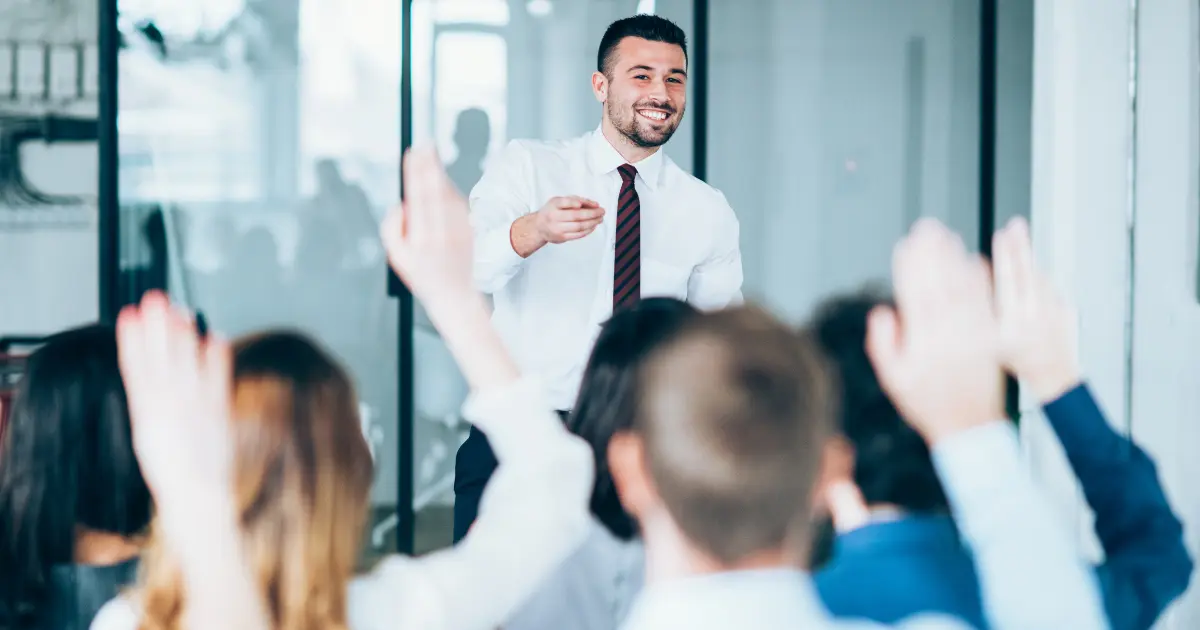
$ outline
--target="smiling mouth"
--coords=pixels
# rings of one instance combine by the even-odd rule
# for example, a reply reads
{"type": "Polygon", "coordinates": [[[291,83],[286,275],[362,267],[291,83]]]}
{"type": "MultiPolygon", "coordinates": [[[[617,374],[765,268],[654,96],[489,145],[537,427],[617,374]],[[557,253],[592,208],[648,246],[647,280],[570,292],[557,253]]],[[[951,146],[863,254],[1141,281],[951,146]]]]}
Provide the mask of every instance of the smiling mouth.
{"type": "Polygon", "coordinates": [[[645,109],[637,109],[637,114],[650,121],[659,123],[664,122],[669,118],[669,114],[666,112],[661,110],[645,109]]]}

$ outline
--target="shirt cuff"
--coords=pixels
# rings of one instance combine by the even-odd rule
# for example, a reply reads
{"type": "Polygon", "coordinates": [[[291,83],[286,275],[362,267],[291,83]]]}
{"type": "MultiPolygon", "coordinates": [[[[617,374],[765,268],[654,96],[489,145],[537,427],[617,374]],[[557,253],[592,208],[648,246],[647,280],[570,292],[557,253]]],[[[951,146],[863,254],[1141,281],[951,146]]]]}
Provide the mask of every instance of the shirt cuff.
{"type": "Polygon", "coordinates": [[[953,435],[937,443],[931,453],[934,465],[951,506],[958,512],[975,513],[980,503],[990,503],[995,493],[1012,486],[1015,479],[1021,479],[1026,473],[1022,459],[1019,439],[1015,426],[1007,420],[997,420],[953,435]]]}
{"type": "Polygon", "coordinates": [[[463,414],[466,420],[484,432],[498,460],[502,462],[507,455],[526,451],[538,452],[539,442],[565,435],[566,430],[558,416],[548,403],[543,386],[537,378],[525,376],[511,383],[473,392],[463,405],[463,414]]]}
{"type": "Polygon", "coordinates": [[[1070,407],[1075,404],[1081,399],[1089,396],[1089,391],[1086,382],[1081,382],[1060,396],[1044,404],[1043,409],[1046,414],[1051,414],[1059,410],[1064,407],[1070,407]]]}

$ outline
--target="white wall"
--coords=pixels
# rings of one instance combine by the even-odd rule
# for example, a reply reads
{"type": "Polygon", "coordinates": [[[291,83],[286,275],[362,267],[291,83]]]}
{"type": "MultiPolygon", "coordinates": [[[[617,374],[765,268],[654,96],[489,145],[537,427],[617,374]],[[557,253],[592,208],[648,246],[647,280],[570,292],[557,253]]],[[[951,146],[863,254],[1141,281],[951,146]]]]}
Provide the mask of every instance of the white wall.
{"type": "MultiPolygon", "coordinates": [[[[1200,364],[1195,351],[1200,338],[1200,310],[1197,306],[1197,177],[1200,172],[1197,143],[1197,6],[1184,0],[1140,3],[1137,19],[1136,110],[1130,87],[1131,33],[1135,17],[1126,3],[1074,3],[1038,0],[1036,8],[1032,210],[1035,247],[1080,307],[1080,339],[1084,368],[1112,422],[1140,442],[1154,458],[1173,504],[1185,523],[1189,548],[1197,553],[1200,498],[1195,482],[1200,472],[1194,453],[1200,434],[1195,418],[1200,414],[1200,364]]],[[[1087,520],[1059,448],[1040,418],[1030,413],[1023,424],[1039,475],[1056,490],[1066,516],[1080,518],[1082,539],[1095,550],[1087,520]]],[[[1194,587],[1159,626],[1181,630],[1200,627],[1200,597],[1194,587]]]]}
{"type": "MultiPolygon", "coordinates": [[[[967,235],[978,231],[979,73],[979,3],[946,0],[892,1],[766,0],[752,4],[719,0],[712,3],[709,181],[726,193],[741,221],[747,295],[794,319],[802,318],[815,303],[832,292],[852,289],[871,279],[886,279],[893,242],[922,214],[940,217],[967,235]]],[[[1001,92],[1018,107],[1029,100],[1019,72],[1007,72],[1001,81],[1012,81],[1016,89],[1001,92]]],[[[1005,29],[1000,36],[1018,38],[1009,48],[1020,48],[1020,29],[1005,29]]],[[[1020,161],[1020,150],[1011,150],[1004,158],[1020,161]]]]}
{"type": "MultiPolygon", "coordinates": [[[[1200,549],[1200,461],[1194,452],[1200,443],[1200,354],[1200,281],[1197,255],[1200,239],[1200,49],[1200,4],[1186,0],[1164,0],[1140,3],[1138,49],[1134,274],[1132,434],[1156,459],[1170,495],[1187,528],[1187,540],[1194,557],[1200,549]]],[[[1177,630],[1200,628],[1200,587],[1194,586],[1162,627],[1177,630]]]]}

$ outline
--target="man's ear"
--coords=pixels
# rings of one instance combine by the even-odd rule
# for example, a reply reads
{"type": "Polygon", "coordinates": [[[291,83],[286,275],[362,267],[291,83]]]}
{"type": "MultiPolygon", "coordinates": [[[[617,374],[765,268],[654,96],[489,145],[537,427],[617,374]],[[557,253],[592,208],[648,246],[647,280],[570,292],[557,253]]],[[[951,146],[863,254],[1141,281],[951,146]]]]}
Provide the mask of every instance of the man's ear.
{"type": "Polygon", "coordinates": [[[607,77],[602,73],[597,71],[593,73],[591,81],[594,95],[598,102],[605,103],[607,99],[608,83],[607,77]]]}
{"type": "Polygon", "coordinates": [[[606,455],[615,488],[622,505],[629,514],[636,520],[645,514],[657,499],[644,455],[644,443],[639,435],[632,431],[622,431],[614,434],[609,443],[606,455]]]}
{"type": "Polygon", "coordinates": [[[821,468],[813,495],[814,508],[817,513],[830,516],[837,531],[842,532],[853,530],[866,524],[870,517],[870,512],[859,489],[854,480],[855,454],[853,445],[844,437],[839,435],[828,439],[822,450],[821,468]]]}
{"type": "Polygon", "coordinates": [[[848,481],[853,482],[855,465],[855,449],[848,439],[840,435],[836,435],[827,439],[822,449],[820,469],[818,473],[817,494],[824,488],[832,484],[848,481]]]}

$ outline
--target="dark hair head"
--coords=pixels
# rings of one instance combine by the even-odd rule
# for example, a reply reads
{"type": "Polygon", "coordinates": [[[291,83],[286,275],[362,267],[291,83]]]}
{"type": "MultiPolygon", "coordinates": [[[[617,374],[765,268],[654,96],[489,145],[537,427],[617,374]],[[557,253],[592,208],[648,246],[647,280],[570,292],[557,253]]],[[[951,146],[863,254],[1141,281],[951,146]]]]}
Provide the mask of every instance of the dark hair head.
{"type": "Polygon", "coordinates": [[[912,512],[942,511],[948,509],[947,500],[933,465],[927,444],[900,415],[881,387],[865,349],[868,314],[877,306],[892,303],[885,292],[875,289],[868,289],[860,293],[832,299],[819,308],[811,324],[813,335],[826,354],[842,385],[840,428],[855,449],[855,480],[868,504],[890,504],[912,512]]]}
{"type": "Polygon", "coordinates": [[[691,543],[723,564],[730,565],[758,553],[783,550],[799,554],[811,538],[811,501],[824,446],[833,427],[835,392],[816,344],[759,308],[737,308],[696,316],[646,360],[634,427],[643,439],[645,461],[654,486],[669,514],[691,543]]]}
{"type": "Polygon", "coordinates": [[[677,45],[682,49],[686,60],[687,56],[687,42],[685,32],[671,20],[653,15],[639,14],[631,17],[624,18],[612,23],[607,29],[600,42],[597,58],[597,70],[607,77],[611,77],[616,49],[625,38],[634,37],[651,41],[677,45]]]}
{"type": "Polygon", "coordinates": [[[632,430],[636,404],[637,370],[645,357],[667,339],[686,321],[697,314],[696,309],[685,302],[670,298],[646,298],[631,308],[617,313],[603,325],[587,364],[575,406],[568,418],[568,428],[589,443],[593,451],[597,471],[591,501],[591,510],[600,522],[615,536],[622,540],[631,540],[637,534],[637,525],[623,508],[616,491],[608,464],[607,453],[609,442],[615,433],[632,430]]]}
{"type": "Polygon", "coordinates": [[[77,527],[128,536],[144,531],[150,519],[151,498],[133,452],[126,398],[118,367],[115,331],[111,327],[95,325],[55,335],[30,356],[16,395],[0,452],[0,569],[0,619],[19,610],[33,612],[41,601],[51,566],[73,563],[77,527]]]}

